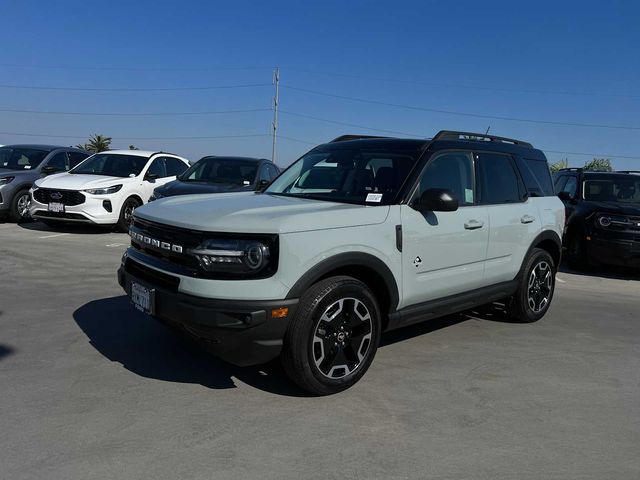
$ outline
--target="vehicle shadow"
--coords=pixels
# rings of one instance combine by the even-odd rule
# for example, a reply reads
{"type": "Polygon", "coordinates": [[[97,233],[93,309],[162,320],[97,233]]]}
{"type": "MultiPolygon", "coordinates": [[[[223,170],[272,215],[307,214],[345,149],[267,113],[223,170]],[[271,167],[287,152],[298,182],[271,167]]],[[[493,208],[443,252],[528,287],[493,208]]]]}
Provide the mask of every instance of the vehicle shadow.
{"type": "Polygon", "coordinates": [[[2,360],[6,357],[14,353],[14,349],[4,344],[0,344],[0,360],[2,360]]]}
{"type": "Polygon", "coordinates": [[[234,378],[254,387],[270,393],[287,396],[304,397],[309,395],[289,381],[278,361],[254,367],[238,367],[222,361],[209,354],[195,342],[176,333],[147,315],[140,313],[132,307],[126,295],[91,301],[74,312],[73,316],[75,321],[87,336],[91,344],[103,355],[111,360],[122,364],[124,368],[140,376],[172,382],[199,384],[212,389],[227,389],[236,387],[234,378]]]}
{"type": "Polygon", "coordinates": [[[21,222],[16,225],[26,230],[42,232],[55,234],[56,233],[70,233],[93,234],[105,234],[114,232],[113,228],[104,227],[96,225],[86,224],[77,224],[69,223],[52,226],[47,225],[41,222],[32,220],[27,222],[21,222]]]}

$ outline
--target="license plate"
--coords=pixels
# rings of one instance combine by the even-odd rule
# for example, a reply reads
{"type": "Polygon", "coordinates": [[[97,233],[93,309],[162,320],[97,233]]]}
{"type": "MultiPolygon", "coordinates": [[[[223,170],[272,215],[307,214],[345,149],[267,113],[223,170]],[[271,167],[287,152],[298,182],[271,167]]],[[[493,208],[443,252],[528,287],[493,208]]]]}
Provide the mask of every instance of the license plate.
{"type": "Polygon", "coordinates": [[[131,299],[135,307],[139,310],[145,313],[152,313],[152,303],[153,299],[152,290],[141,285],[135,282],[131,282],[131,299]]]}
{"type": "Polygon", "coordinates": [[[52,212],[59,213],[63,213],[65,212],[65,208],[64,204],[60,203],[49,203],[48,206],[48,210],[52,212]]]}

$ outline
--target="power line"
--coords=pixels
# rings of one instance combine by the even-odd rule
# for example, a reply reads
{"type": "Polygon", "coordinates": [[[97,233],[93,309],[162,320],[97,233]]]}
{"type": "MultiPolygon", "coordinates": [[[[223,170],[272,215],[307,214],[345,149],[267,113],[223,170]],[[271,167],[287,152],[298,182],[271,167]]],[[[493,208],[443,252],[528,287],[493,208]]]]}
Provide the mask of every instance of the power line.
{"type": "Polygon", "coordinates": [[[271,111],[269,108],[256,108],[252,109],[225,110],[213,111],[206,111],[158,112],[83,112],[61,111],[24,110],[12,109],[0,109],[0,112],[37,114],[48,115],[66,115],[89,116],[170,116],[193,115],[210,115],[225,114],[248,113],[271,111]]]}
{"type": "Polygon", "coordinates": [[[1,63],[0,67],[5,68],[47,69],[80,70],[113,71],[113,70],[134,71],[208,71],[217,70],[221,71],[260,70],[272,69],[274,67],[268,66],[240,66],[236,67],[228,66],[203,66],[199,67],[179,66],[90,66],[68,65],[38,65],[16,64],[11,64],[1,63]]]}
{"type": "Polygon", "coordinates": [[[405,109],[460,116],[519,122],[538,124],[592,128],[614,129],[621,130],[631,130],[635,131],[640,130],[640,127],[611,125],[593,124],[566,122],[549,121],[512,117],[481,114],[438,109],[386,102],[334,94],[301,88],[288,85],[282,85],[283,88],[304,93],[364,103],[405,109]]]}
{"type": "MultiPolygon", "coordinates": [[[[112,135],[112,138],[120,140],[180,140],[203,139],[216,139],[237,138],[260,137],[270,136],[270,134],[240,134],[236,135],[226,135],[204,136],[183,136],[165,137],[167,136],[159,137],[133,137],[112,135]]],[[[87,135],[59,135],[37,134],[28,133],[6,132],[0,132],[0,135],[8,135],[34,137],[56,138],[79,139],[87,138],[87,135]]]]}
{"type": "Polygon", "coordinates": [[[466,84],[444,83],[418,81],[366,76],[362,75],[343,73],[339,73],[328,71],[319,71],[286,67],[287,70],[326,76],[358,79],[372,81],[402,84],[444,88],[452,88],[515,93],[520,93],[550,95],[589,96],[613,97],[622,98],[640,98],[640,95],[619,94],[609,93],[587,92],[562,91],[527,89],[515,89],[499,87],[492,87],[466,84]]]}
{"type": "Polygon", "coordinates": [[[247,88],[271,86],[271,83],[256,83],[252,84],[239,84],[229,85],[207,86],[183,87],[142,88],[104,88],[82,87],[64,87],[42,86],[5,85],[0,85],[0,88],[14,89],[37,90],[72,91],[88,91],[93,92],[97,91],[120,92],[150,92],[173,91],[192,91],[205,90],[226,89],[247,88]]]}
{"type": "Polygon", "coordinates": [[[300,143],[316,146],[322,143],[324,142],[313,142],[305,140],[295,138],[286,136],[279,135],[278,138],[300,143]]]}

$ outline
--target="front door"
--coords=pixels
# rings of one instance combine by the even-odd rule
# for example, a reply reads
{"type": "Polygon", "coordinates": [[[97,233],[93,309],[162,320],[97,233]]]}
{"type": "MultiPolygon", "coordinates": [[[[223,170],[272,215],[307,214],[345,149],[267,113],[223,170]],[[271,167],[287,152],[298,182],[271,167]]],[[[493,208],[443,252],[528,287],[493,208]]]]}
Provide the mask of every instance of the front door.
{"type": "Polygon", "coordinates": [[[453,212],[420,212],[407,205],[401,205],[401,216],[403,235],[402,267],[403,271],[403,307],[480,288],[483,284],[483,273],[488,241],[489,224],[487,208],[477,204],[473,155],[469,152],[459,151],[448,151],[435,154],[428,162],[420,177],[419,183],[410,200],[417,198],[428,188],[445,188],[451,190],[458,199],[459,209],[453,212]]]}

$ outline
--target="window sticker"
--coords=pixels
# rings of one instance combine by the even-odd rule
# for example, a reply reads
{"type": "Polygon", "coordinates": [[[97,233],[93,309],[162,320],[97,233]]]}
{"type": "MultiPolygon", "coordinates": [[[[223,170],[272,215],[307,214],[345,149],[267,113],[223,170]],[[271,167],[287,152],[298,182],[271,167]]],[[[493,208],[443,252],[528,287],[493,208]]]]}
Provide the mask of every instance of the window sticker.
{"type": "Polygon", "coordinates": [[[473,189],[465,189],[465,203],[467,203],[472,204],[474,201],[473,189]]]}
{"type": "Polygon", "coordinates": [[[379,203],[381,202],[383,195],[382,193],[368,193],[366,198],[366,202],[379,203]]]}
{"type": "Polygon", "coordinates": [[[24,169],[31,169],[31,165],[24,165],[24,169]]]}

